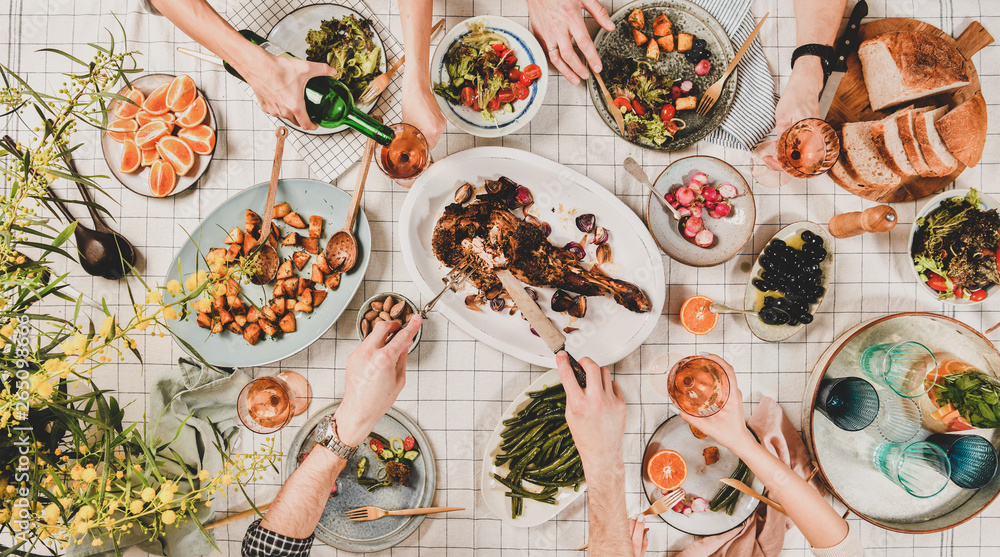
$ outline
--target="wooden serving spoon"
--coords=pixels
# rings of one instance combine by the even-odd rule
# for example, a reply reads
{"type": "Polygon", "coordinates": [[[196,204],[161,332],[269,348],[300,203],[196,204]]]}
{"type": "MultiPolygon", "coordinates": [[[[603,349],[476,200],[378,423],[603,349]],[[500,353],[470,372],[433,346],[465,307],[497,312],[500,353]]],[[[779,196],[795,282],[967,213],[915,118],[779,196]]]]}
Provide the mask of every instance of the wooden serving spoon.
{"type": "Polygon", "coordinates": [[[258,265],[250,279],[253,284],[262,285],[269,283],[276,277],[281,261],[275,249],[266,243],[271,232],[277,184],[279,177],[283,154],[283,145],[288,133],[287,127],[280,126],[274,131],[277,140],[268,193],[264,211],[263,222],[261,228],[260,238],[257,245],[251,253],[257,252],[258,256],[258,265]]]}
{"type": "Polygon", "coordinates": [[[345,273],[350,271],[357,263],[358,247],[357,240],[353,233],[354,223],[359,209],[360,203],[376,144],[375,140],[369,139],[366,144],[351,202],[344,228],[338,231],[329,239],[325,248],[325,256],[332,271],[336,273],[345,273]]]}

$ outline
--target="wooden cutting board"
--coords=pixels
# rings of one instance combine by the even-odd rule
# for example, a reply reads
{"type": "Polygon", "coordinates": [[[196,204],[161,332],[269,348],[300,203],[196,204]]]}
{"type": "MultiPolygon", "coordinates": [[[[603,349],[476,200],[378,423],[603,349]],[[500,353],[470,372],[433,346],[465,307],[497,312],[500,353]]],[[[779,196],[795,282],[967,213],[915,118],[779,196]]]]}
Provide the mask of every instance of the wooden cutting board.
{"type": "MultiPolygon", "coordinates": [[[[993,38],[979,22],[973,21],[956,40],[933,25],[908,18],[890,18],[872,21],[861,26],[859,30],[859,40],[863,42],[886,32],[898,31],[902,32],[915,31],[943,37],[945,41],[955,45],[958,50],[967,60],[970,83],[959,89],[877,111],[872,111],[859,59],[856,52],[847,59],[847,70],[837,90],[826,119],[836,130],[840,131],[844,123],[876,120],[884,118],[899,108],[912,104],[918,107],[927,106],[947,106],[951,109],[973,96],[981,88],[977,70],[970,60],[974,54],[993,42],[993,38]]],[[[959,162],[959,166],[951,175],[940,177],[918,177],[904,178],[901,184],[895,188],[883,189],[864,188],[856,184],[842,183],[834,178],[835,182],[848,191],[864,198],[879,202],[898,202],[919,199],[937,192],[953,182],[966,167],[959,162]]],[[[986,138],[985,131],[980,140],[985,144],[986,138]]]]}

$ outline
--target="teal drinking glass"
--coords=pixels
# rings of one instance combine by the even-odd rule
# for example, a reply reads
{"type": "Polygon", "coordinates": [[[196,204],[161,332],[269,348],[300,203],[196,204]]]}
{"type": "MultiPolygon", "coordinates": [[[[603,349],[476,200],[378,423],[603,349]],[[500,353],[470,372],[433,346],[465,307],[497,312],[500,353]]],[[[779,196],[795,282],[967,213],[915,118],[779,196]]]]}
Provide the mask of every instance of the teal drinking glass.
{"type": "Polygon", "coordinates": [[[860,366],[865,375],[873,381],[890,389],[905,398],[916,398],[928,392],[933,383],[928,378],[932,374],[938,365],[932,352],[922,344],[912,341],[881,344],[868,347],[860,356],[860,366]]]}
{"type": "Polygon", "coordinates": [[[951,468],[951,480],[960,487],[967,489],[979,489],[993,480],[998,470],[998,457],[996,449],[988,440],[978,435],[934,434],[926,440],[938,446],[947,454],[951,468]]]}
{"type": "Polygon", "coordinates": [[[821,382],[816,401],[816,409],[828,418],[839,428],[846,431],[859,431],[869,426],[878,416],[880,406],[878,392],[867,380],[857,377],[846,377],[837,379],[825,379],[821,382]]]}
{"type": "Polygon", "coordinates": [[[906,444],[884,443],[877,445],[873,455],[874,466],[893,482],[915,497],[926,498],[940,493],[948,483],[950,475],[950,464],[944,451],[935,444],[925,441],[906,444]]]}
{"type": "Polygon", "coordinates": [[[918,405],[914,400],[902,397],[893,392],[881,388],[878,395],[879,399],[879,409],[877,421],[877,429],[882,438],[891,443],[904,443],[914,438],[921,429],[921,412],[918,405]]]}

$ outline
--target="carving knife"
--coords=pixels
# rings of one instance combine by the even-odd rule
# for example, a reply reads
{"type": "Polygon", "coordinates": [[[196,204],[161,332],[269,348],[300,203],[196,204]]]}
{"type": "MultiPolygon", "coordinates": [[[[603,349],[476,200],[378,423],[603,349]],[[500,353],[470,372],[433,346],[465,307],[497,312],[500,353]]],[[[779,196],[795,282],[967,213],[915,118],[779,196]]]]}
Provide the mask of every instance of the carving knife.
{"type": "MultiPolygon", "coordinates": [[[[565,335],[552,323],[526,291],[523,285],[512,274],[508,269],[495,269],[494,272],[500,280],[508,294],[531,326],[554,353],[565,350],[565,335]]],[[[567,352],[572,368],[580,388],[586,388],[587,383],[585,371],[575,358],[567,352]]]]}
{"type": "Polygon", "coordinates": [[[824,88],[819,101],[819,113],[825,117],[829,110],[841,81],[847,69],[847,58],[859,48],[859,30],[862,20],[868,13],[869,9],[866,0],[858,0],[851,13],[847,26],[835,45],[835,57],[831,72],[826,78],[824,88]]]}

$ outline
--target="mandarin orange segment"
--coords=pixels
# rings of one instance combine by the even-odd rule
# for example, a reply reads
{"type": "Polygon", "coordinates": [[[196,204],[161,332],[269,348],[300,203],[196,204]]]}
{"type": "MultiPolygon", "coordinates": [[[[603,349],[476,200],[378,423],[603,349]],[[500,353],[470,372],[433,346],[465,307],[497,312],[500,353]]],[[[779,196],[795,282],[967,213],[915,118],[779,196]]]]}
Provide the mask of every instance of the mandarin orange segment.
{"type": "Polygon", "coordinates": [[[175,123],[176,119],[173,113],[168,112],[161,115],[153,115],[143,110],[136,114],[135,119],[140,127],[155,121],[160,121],[170,125],[175,123]]]}
{"type": "Polygon", "coordinates": [[[136,133],[136,145],[141,149],[146,149],[151,148],[162,138],[166,136],[171,132],[173,125],[160,121],[154,121],[140,127],[136,133]]]}
{"type": "Polygon", "coordinates": [[[686,330],[697,335],[702,335],[707,334],[715,328],[719,319],[719,315],[711,311],[710,306],[713,302],[711,299],[705,296],[692,296],[685,301],[680,310],[680,317],[681,323],[686,330]]]}
{"type": "Polygon", "coordinates": [[[161,115],[166,113],[170,110],[166,103],[166,96],[171,83],[165,83],[157,88],[147,97],[142,106],[144,111],[152,115],[161,115]]]}
{"type": "Polygon", "coordinates": [[[196,126],[202,123],[205,119],[207,115],[207,104],[202,96],[198,95],[194,102],[185,110],[178,115],[177,120],[178,125],[182,127],[188,128],[196,126]]]}
{"type": "Polygon", "coordinates": [[[141,160],[140,164],[144,167],[148,167],[152,165],[154,161],[159,160],[159,154],[157,150],[153,147],[148,149],[140,149],[141,156],[141,160]]]}
{"type": "Polygon", "coordinates": [[[138,129],[138,125],[134,120],[126,119],[120,119],[112,122],[108,125],[107,132],[110,138],[120,143],[123,142],[130,134],[134,139],[134,134],[138,129]]]}
{"type": "Polygon", "coordinates": [[[160,157],[171,165],[178,176],[183,176],[191,169],[194,164],[195,157],[194,153],[187,143],[176,137],[172,136],[167,136],[160,139],[156,144],[156,148],[159,153],[160,157]]]}
{"type": "Polygon", "coordinates": [[[687,464],[680,454],[672,450],[661,450],[653,455],[647,463],[646,468],[646,474],[653,483],[664,492],[672,491],[683,484],[687,476],[687,464]]]}
{"type": "Polygon", "coordinates": [[[182,112],[188,108],[195,101],[197,94],[197,89],[192,78],[185,73],[174,78],[169,85],[166,97],[166,106],[171,110],[175,112],[182,112]]]}
{"type": "Polygon", "coordinates": [[[133,102],[129,102],[119,101],[120,103],[115,113],[116,116],[121,119],[128,119],[132,118],[139,112],[144,101],[145,97],[141,90],[130,88],[122,91],[122,95],[133,102]]]}
{"type": "Polygon", "coordinates": [[[216,140],[215,133],[210,126],[203,125],[199,125],[194,127],[180,130],[177,136],[189,146],[194,153],[202,155],[208,155],[212,153],[214,149],[216,140]]]}
{"type": "Polygon", "coordinates": [[[160,160],[155,160],[152,165],[149,178],[149,184],[151,192],[155,197],[164,197],[170,194],[174,189],[176,185],[176,175],[171,165],[160,160]]]}
{"type": "Polygon", "coordinates": [[[134,141],[130,139],[125,139],[123,143],[123,150],[120,168],[122,172],[130,174],[139,168],[141,161],[141,155],[134,141]]]}

